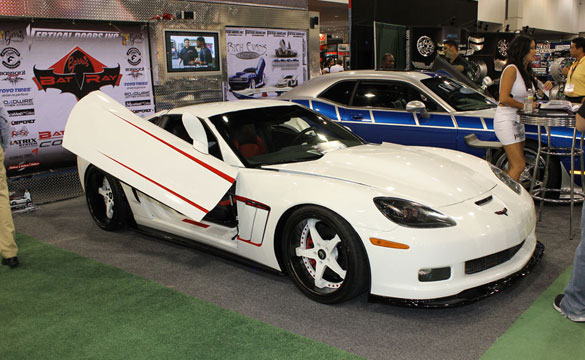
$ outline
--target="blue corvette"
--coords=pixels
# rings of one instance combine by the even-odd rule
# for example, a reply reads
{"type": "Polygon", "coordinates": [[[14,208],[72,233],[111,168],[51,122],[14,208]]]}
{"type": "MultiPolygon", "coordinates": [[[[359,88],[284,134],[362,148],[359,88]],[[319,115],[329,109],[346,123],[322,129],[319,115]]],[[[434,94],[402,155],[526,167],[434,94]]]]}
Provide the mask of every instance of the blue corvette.
{"type": "MultiPolygon", "coordinates": [[[[343,124],[369,142],[380,143],[384,141],[408,145],[417,145],[450,148],[483,157],[486,151],[468,146],[465,141],[465,136],[475,134],[478,139],[486,141],[497,141],[493,127],[493,121],[496,105],[494,100],[450,78],[439,76],[433,73],[413,71],[385,71],[362,70],[336,73],[314,78],[290,91],[282,97],[305,106],[343,124]]],[[[537,126],[526,125],[527,139],[525,151],[528,165],[521,179],[524,186],[529,181],[537,151],[537,126]]],[[[565,159],[552,158],[549,176],[549,187],[558,187],[562,180],[564,169],[570,169],[570,161],[565,159]]],[[[560,127],[551,129],[552,146],[570,147],[573,129],[560,127]]],[[[507,167],[507,159],[505,153],[500,149],[491,160],[502,169],[507,167]]],[[[538,164],[543,166],[544,158],[538,164]]],[[[577,162],[574,169],[580,169],[577,162]]],[[[546,143],[545,135],[542,142],[546,143]]]]}

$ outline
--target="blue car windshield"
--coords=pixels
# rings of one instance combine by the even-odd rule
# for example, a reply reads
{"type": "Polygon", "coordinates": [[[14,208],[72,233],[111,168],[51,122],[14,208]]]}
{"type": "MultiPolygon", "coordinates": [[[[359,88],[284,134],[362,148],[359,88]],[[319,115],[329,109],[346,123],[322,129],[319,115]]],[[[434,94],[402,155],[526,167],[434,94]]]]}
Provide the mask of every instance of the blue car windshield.
{"type": "Polygon", "coordinates": [[[494,100],[452,79],[444,77],[435,77],[421,80],[421,82],[445,101],[457,111],[470,111],[487,109],[496,107],[497,105],[494,100]]]}
{"type": "Polygon", "coordinates": [[[211,121],[224,139],[247,167],[258,167],[263,165],[306,161],[318,159],[327,152],[363,144],[363,140],[348,130],[323,116],[299,106],[283,106],[265,107],[231,112],[210,117],[211,121]]]}

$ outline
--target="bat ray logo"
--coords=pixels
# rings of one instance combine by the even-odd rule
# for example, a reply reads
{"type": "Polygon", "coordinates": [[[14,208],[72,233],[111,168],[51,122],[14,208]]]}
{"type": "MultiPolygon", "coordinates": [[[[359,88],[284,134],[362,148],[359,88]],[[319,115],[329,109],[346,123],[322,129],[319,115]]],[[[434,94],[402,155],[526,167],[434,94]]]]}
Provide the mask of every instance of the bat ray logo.
{"type": "Polygon", "coordinates": [[[47,69],[37,69],[35,64],[33,70],[35,75],[33,78],[39,90],[46,90],[49,88],[53,88],[61,90],[61,92],[74,94],[78,100],[91,92],[99,89],[104,86],[110,85],[113,87],[118,86],[122,77],[120,73],[120,65],[114,68],[109,68],[88,54],[80,48],[76,47],[64,57],[47,69]]]}

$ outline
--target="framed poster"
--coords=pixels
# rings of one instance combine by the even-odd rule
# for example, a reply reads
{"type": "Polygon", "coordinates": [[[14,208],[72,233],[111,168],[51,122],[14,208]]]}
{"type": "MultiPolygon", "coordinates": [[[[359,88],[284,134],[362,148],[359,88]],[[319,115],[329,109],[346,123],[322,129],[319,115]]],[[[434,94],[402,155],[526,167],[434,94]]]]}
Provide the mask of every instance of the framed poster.
{"type": "Polygon", "coordinates": [[[91,91],[100,90],[106,93],[140,116],[154,114],[154,108],[148,38],[145,25],[116,25],[92,23],[80,24],[35,21],[35,22],[4,21],[0,26],[0,100],[8,115],[11,128],[11,140],[5,155],[5,164],[9,177],[75,165],[75,156],[61,146],[66,122],[73,106],[91,91]]]}
{"type": "Polygon", "coordinates": [[[227,27],[226,32],[226,41],[228,84],[228,100],[251,98],[265,96],[277,96],[287,91],[308,79],[307,56],[307,32],[303,30],[251,28],[243,28],[227,27]]]}

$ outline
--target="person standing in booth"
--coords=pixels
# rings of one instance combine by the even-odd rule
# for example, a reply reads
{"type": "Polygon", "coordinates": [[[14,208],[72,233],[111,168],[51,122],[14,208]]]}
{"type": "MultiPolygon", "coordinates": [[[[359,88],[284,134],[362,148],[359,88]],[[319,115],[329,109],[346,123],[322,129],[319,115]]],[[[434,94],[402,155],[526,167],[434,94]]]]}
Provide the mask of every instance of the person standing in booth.
{"type": "MultiPolygon", "coordinates": [[[[582,210],[581,223],[581,240],[575,252],[571,277],[569,282],[565,288],[563,293],[556,296],[553,302],[553,307],[567,318],[575,322],[585,322],[585,205],[582,210]]],[[[581,106],[576,116],[576,127],[578,131],[585,132],[585,106],[581,106]]]]}
{"type": "Polygon", "coordinates": [[[330,67],[329,72],[330,73],[335,73],[344,71],[343,63],[341,59],[337,59],[334,65],[330,67]]]}
{"type": "Polygon", "coordinates": [[[459,55],[458,44],[453,40],[447,40],[443,42],[445,57],[451,65],[455,67],[459,72],[465,72],[468,65],[467,61],[463,60],[463,58],[459,55]]]}
{"type": "Polygon", "coordinates": [[[571,56],[575,58],[575,60],[571,66],[563,70],[563,74],[567,76],[564,92],[566,99],[575,103],[583,103],[585,98],[585,38],[581,37],[577,37],[571,41],[571,43],[569,51],[571,56]]]}
{"type": "Polygon", "coordinates": [[[6,170],[4,166],[4,152],[10,141],[11,135],[8,115],[4,108],[0,104],[0,135],[1,139],[0,156],[0,160],[1,164],[0,169],[0,255],[2,258],[1,264],[14,268],[20,264],[17,256],[18,248],[15,239],[15,228],[10,207],[8,186],[7,185],[6,170]]]}
{"type": "Polygon", "coordinates": [[[382,61],[381,70],[394,70],[395,66],[395,59],[392,53],[385,53],[382,58],[382,61]]]}
{"type": "MultiPolygon", "coordinates": [[[[520,123],[517,111],[523,109],[528,88],[535,91],[537,81],[533,74],[531,64],[535,60],[536,48],[535,42],[527,36],[519,35],[509,45],[507,51],[507,64],[502,73],[500,80],[499,102],[494,119],[494,130],[499,141],[503,144],[508,160],[508,168],[507,172],[515,181],[519,181],[521,174],[525,167],[524,145],[525,141],[525,130],[524,125],[520,123]]],[[[544,85],[544,89],[551,89],[552,83],[548,80],[544,85]]]]}

